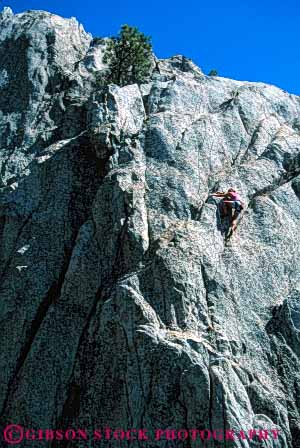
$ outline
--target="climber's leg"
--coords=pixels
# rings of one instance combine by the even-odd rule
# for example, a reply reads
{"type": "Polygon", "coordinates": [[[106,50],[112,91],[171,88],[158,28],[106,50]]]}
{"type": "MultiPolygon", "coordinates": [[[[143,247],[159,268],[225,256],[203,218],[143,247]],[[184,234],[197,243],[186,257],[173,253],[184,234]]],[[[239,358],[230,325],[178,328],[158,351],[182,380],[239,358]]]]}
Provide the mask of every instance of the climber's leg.
{"type": "Polygon", "coordinates": [[[234,214],[233,220],[232,220],[231,224],[231,228],[233,232],[236,230],[237,225],[237,221],[238,215],[234,214]]]}
{"type": "Polygon", "coordinates": [[[237,226],[237,221],[240,214],[242,210],[242,208],[239,202],[235,202],[234,204],[233,202],[233,209],[232,211],[234,212],[232,218],[231,225],[232,231],[236,231],[235,230],[237,226]]]}

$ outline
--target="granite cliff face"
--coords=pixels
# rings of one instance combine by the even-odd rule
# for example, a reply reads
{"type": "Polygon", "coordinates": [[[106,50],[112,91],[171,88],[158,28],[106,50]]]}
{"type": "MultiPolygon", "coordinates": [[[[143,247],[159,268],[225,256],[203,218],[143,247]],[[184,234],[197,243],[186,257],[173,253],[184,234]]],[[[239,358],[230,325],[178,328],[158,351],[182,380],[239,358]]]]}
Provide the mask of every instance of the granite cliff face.
{"type": "MultiPolygon", "coordinates": [[[[29,428],[189,428],[226,430],[278,429],[279,439],[256,440],[209,441],[205,447],[300,447],[300,236],[300,99],[273,86],[206,76],[189,60],[181,56],[155,61],[150,80],[143,85],[97,87],[95,79],[104,67],[101,58],[106,40],[93,40],[74,19],[67,20],[38,10],[15,15],[6,7],[0,17],[0,208],[1,384],[0,393],[1,427],[14,422],[29,428]],[[216,200],[209,198],[209,193],[235,185],[245,199],[246,209],[233,237],[226,245],[216,200]]],[[[203,440],[167,440],[140,442],[97,441],[56,442],[23,440],[22,446],[195,447],[204,446],[203,440]]]]}

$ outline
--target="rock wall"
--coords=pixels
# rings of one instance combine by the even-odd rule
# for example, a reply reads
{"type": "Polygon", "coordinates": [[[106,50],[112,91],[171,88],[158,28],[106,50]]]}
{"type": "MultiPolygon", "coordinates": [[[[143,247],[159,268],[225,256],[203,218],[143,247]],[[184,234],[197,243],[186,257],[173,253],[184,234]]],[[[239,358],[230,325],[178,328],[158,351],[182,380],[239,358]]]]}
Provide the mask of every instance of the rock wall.
{"type": "MultiPolygon", "coordinates": [[[[74,19],[67,20],[38,10],[15,15],[6,7],[0,17],[0,269],[1,322],[0,391],[1,427],[13,422],[28,428],[188,428],[228,430],[278,429],[280,439],[219,441],[210,440],[205,447],[300,447],[300,264],[300,131],[300,99],[273,86],[206,76],[188,59],[179,55],[166,60],[155,60],[150,80],[143,85],[97,87],[97,75],[106,68],[101,59],[106,40],[92,39],[74,19]],[[235,186],[245,199],[246,208],[234,234],[226,243],[217,200],[209,196],[212,192],[235,186]]],[[[164,440],[142,442],[94,441],[58,442],[23,440],[22,447],[90,446],[173,447],[192,448],[204,445],[201,440],[164,440]]]]}

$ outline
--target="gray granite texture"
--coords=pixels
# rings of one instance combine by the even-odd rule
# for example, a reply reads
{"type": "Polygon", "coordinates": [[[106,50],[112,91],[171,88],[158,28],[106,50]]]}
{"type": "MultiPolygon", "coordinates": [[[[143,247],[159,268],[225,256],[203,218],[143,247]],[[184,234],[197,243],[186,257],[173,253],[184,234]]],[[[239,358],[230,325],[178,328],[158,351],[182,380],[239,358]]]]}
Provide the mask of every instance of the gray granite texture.
{"type": "Polygon", "coordinates": [[[0,16],[0,327],[1,427],[13,422],[33,429],[102,428],[147,428],[152,435],[147,441],[87,440],[67,441],[23,440],[21,447],[123,447],[164,448],[231,447],[300,448],[300,438],[300,102],[299,98],[271,85],[205,76],[193,62],[180,55],[162,61],[153,57],[153,69],[147,84],[99,87],[96,78],[107,70],[102,60],[106,39],[94,39],[73,19],[66,19],[38,10],[15,15],[6,7],[0,16]],[[231,239],[226,243],[217,200],[209,194],[235,186],[245,200],[245,210],[231,239]],[[231,440],[167,439],[154,440],[155,429],[244,430],[248,437],[231,440]],[[248,430],[269,429],[269,439],[249,438],[248,430]],[[271,429],[280,432],[277,440],[271,435],[271,429]]]}

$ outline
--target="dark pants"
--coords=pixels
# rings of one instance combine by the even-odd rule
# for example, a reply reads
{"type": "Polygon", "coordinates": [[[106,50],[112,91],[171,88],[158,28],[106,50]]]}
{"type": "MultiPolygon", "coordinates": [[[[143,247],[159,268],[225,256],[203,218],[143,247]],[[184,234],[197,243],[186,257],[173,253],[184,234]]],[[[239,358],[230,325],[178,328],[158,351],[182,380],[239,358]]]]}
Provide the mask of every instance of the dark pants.
{"type": "Polygon", "coordinates": [[[236,201],[222,200],[221,203],[221,214],[222,216],[226,216],[231,215],[231,217],[234,219],[232,220],[236,219],[242,210],[243,208],[240,202],[241,201],[236,201]],[[232,211],[234,211],[233,217],[232,215],[232,211]]]}

